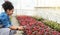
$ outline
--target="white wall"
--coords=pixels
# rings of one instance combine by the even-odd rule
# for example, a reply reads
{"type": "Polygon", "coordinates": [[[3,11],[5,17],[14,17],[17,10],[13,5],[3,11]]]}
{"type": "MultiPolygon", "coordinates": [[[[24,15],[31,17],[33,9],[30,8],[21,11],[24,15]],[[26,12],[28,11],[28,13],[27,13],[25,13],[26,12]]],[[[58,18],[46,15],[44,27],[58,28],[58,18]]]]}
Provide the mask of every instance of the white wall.
{"type": "Polygon", "coordinates": [[[0,13],[3,12],[2,7],[3,6],[1,6],[4,1],[5,0],[0,0],[0,13]]]}
{"type": "Polygon", "coordinates": [[[31,10],[27,9],[29,10],[25,9],[19,9],[15,11],[16,13],[16,15],[27,15],[32,16],[36,15],[36,14],[35,10],[31,10]]]}
{"type": "Polygon", "coordinates": [[[34,9],[34,8],[36,4],[36,0],[8,0],[12,2],[16,10],[17,9],[34,9]]]}
{"type": "Polygon", "coordinates": [[[13,16],[14,14],[14,16],[17,15],[29,15],[30,16],[35,15],[35,14],[34,10],[35,12],[34,8],[36,5],[36,0],[8,0],[12,2],[15,8],[13,16]]]}
{"type": "Polygon", "coordinates": [[[38,5],[36,6],[41,7],[55,7],[60,6],[60,0],[37,0],[38,4],[37,2],[38,5]]]}
{"type": "Polygon", "coordinates": [[[46,19],[53,20],[51,21],[56,21],[60,23],[60,9],[52,8],[36,8],[37,13],[36,11],[37,15],[37,16],[41,17],[40,16],[46,19]]]}

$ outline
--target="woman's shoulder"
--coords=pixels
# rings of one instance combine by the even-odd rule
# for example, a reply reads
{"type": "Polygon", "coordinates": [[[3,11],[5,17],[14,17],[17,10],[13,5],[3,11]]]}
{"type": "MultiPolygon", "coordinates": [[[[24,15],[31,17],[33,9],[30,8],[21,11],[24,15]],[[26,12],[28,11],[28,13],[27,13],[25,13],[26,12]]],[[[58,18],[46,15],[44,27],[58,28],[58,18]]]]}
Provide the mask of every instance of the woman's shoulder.
{"type": "Polygon", "coordinates": [[[8,17],[6,16],[8,15],[4,12],[3,11],[0,15],[0,19],[8,17]]]}
{"type": "Polygon", "coordinates": [[[2,16],[6,16],[8,15],[4,12],[0,13],[1,18],[2,16]]]}

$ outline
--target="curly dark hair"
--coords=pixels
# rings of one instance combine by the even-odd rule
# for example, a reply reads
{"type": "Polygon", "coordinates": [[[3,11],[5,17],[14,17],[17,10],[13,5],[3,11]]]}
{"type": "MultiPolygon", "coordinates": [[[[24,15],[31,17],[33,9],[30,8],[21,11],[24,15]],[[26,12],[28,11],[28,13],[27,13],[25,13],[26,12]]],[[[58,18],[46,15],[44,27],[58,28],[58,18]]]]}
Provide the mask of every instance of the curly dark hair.
{"type": "Polygon", "coordinates": [[[14,9],[14,7],[11,2],[7,1],[5,1],[2,5],[3,8],[6,12],[8,8],[10,10],[14,9]]]}

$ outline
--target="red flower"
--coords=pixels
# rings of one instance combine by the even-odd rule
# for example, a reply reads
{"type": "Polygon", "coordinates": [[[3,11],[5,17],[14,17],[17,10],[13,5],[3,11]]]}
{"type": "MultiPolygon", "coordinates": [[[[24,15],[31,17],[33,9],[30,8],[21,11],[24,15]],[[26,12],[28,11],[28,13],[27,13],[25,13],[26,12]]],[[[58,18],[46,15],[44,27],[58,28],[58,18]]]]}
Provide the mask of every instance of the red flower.
{"type": "Polygon", "coordinates": [[[58,32],[56,31],[52,31],[52,35],[57,35],[58,32]]]}

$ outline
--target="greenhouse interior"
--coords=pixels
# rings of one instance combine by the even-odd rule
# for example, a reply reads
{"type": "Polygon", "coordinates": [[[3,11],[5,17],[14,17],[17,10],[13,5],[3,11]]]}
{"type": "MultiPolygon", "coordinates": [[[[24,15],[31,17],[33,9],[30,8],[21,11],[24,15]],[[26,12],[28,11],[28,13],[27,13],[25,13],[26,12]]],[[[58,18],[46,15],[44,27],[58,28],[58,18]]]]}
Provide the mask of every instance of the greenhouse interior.
{"type": "Polygon", "coordinates": [[[0,35],[60,35],[60,0],[0,0],[0,18],[1,19],[0,22],[1,22],[0,25],[1,25],[2,22],[2,27],[0,28],[0,35]],[[14,9],[14,11],[13,14],[11,16],[10,15],[8,15],[8,11],[10,11],[11,9],[14,9]],[[3,24],[4,26],[9,24],[9,22],[11,22],[12,26],[9,27],[6,27],[4,29],[3,24]],[[2,13],[6,11],[6,13],[4,13],[8,15],[10,17],[10,21],[8,20],[8,18],[6,18],[7,16],[2,13]],[[6,3],[4,7],[4,3],[6,3]],[[8,3],[12,3],[12,5],[8,3]],[[13,7],[9,7],[9,6],[13,6],[13,7]],[[2,14],[4,15],[2,16],[2,14]],[[5,20],[6,22],[4,22],[5,20]],[[7,21],[6,20],[7,19],[7,21]],[[4,20],[2,21],[2,20],[4,20]],[[6,28],[6,30],[5,29],[6,28]],[[14,33],[14,32],[16,32],[14,33]],[[13,7],[14,7],[14,8],[13,7]],[[7,22],[8,22],[8,23],[7,22]],[[13,32],[13,33],[12,33],[13,32]],[[8,33],[8,34],[7,34],[8,33]]]}

